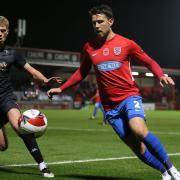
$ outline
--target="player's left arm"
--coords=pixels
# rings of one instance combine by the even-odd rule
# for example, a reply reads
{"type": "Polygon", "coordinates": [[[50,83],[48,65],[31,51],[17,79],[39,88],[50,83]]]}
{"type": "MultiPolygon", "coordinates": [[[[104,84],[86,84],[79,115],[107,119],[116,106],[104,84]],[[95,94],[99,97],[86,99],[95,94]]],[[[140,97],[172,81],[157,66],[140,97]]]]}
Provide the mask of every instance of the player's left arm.
{"type": "Polygon", "coordinates": [[[139,62],[148,68],[160,81],[160,84],[163,88],[165,84],[175,85],[174,81],[173,80],[171,77],[167,76],[164,74],[162,69],[158,63],[144,52],[140,46],[138,45],[133,41],[131,41],[131,56],[132,56],[139,62]]]}
{"type": "Polygon", "coordinates": [[[53,77],[49,78],[49,79],[45,77],[42,73],[33,67],[28,63],[27,62],[25,58],[20,54],[15,51],[13,51],[14,55],[14,65],[19,69],[20,69],[24,68],[28,73],[32,75],[34,79],[36,79],[41,82],[45,84],[49,84],[53,82],[61,83],[61,78],[59,77],[53,77]]]}
{"type": "Polygon", "coordinates": [[[40,81],[45,84],[50,84],[54,82],[61,83],[62,81],[60,77],[55,77],[47,78],[39,71],[33,67],[28,63],[25,63],[24,68],[25,70],[33,76],[33,78],[39,81],[40,81]]]}

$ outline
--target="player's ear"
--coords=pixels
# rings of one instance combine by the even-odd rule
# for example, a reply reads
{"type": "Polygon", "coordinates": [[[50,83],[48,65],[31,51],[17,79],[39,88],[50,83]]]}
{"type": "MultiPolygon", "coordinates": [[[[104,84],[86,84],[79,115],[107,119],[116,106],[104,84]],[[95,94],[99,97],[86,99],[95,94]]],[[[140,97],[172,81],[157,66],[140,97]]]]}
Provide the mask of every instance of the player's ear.
{"type": "Polygon", "coordinates": [[[9,29],[7,29],[6,34],[7,36],[9,33],[9,29]]]}
{"type": "Polygon", "coordinates": [[[107,21],[109,21],[110,26],[112,26],[114,22],[114,20],[115,19],[111,18],[107,21]]]}

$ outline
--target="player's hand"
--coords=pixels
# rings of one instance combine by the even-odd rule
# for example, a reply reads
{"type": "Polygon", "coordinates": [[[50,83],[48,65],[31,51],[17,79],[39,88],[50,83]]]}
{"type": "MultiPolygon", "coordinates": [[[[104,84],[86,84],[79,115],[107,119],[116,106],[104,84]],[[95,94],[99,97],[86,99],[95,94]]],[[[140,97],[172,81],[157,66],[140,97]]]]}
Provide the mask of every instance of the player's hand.
{"type": "Polygon", "coordinates": [[[62,83],[62,79],[59,77],[52,77],[48,79],[46,79],[48,80],[44,82],[45,84],[50,85],[54,83],[62,84],[60,83],[62,83]]]}
{"type": "Polygon", "coordinates": [[[164,86],[165,85],[169,85],[167,84],[171,85],[175,85],[175,83],[172,78],[164,75],[165,76],[160,77],[160,84],[163,88],[164,86]]]}
{"type": "Polygon", "coordinates": [[[61,93],[63,91],[59,88],[54,88],[50,89],[47,93],[47,94],[50,100],[52,100],[54,94],[55,95],[61,93]]]}

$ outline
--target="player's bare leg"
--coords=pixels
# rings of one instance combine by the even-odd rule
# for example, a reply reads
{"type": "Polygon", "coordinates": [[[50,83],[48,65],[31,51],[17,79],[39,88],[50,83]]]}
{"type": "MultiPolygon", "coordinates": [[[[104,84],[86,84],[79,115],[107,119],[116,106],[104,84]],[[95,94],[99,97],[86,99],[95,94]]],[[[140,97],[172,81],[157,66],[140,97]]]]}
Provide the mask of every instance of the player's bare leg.
{"type": "Polygon", "coordinates": [[[5,129],[5,127],[2,127],[0,130],[0,151],[5,151],[8,147],[8,141],[5,129]]]}
{"type": "Polygon", "coordinates": [[[39,170],[40,170],[43,177],[52,178],[54,177],[54,175],[47,167],[46,163],[44,161],[41,153],[35,138],[33,135],[23,135],[19,134],[19,128],[18,121],[21,116],[21,114],[19,110],[15,108],[8,110],[8,115],[9,121],[11,125],[16,132],[22,139],[28,150],[32,156],[38,164],[39,170]]]}

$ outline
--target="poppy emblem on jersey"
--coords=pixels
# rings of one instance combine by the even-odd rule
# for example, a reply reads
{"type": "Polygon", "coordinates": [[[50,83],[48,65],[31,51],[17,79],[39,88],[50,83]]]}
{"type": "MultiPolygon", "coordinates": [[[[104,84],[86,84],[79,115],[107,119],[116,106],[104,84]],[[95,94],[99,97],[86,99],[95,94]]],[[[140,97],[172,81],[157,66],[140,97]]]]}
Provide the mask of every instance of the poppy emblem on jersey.
{"type": "Polygon", "coordinates": [[[103,51],[103,55],[107,56],[108,54],[109,56],[109,49],[107,48],[106,47],[103,51]]]}
{"type": "Polygon", "coordinates": [[[115,55],[119,55],[121,52],[121,47],[114,47],[114,53],[115,55]]]}
{"type": "Polygon", "coordinates": [[[117,68],[121,67],[122,64],[120,62],[114,61],[108,61],[106,62],[102,62],[104,63],[97,64],[97,69],[100,71],[109,71],[119,69],[117,68]]]}

